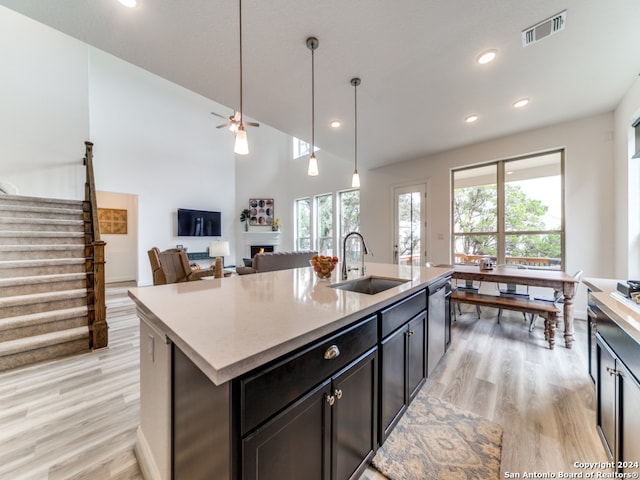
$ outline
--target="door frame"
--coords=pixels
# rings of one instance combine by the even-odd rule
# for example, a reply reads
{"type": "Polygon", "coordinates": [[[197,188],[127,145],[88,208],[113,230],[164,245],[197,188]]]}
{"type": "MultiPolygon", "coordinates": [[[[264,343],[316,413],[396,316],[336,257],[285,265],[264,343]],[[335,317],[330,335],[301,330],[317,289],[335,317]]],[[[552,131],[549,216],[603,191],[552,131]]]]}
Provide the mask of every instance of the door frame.
{"type": "Polygon", "coordinates": [[[392,190],[391,207],[392,211],[391,248],[391,255],[392,263],[397,264],[398,262],[396,247],[398,236],[398,195],[418,191],[422,194],[422,199],[420,211],[421,220],[420,241],[421,248],[419,265],[422,266],[426,263],[429,250],[427,229],[429,224],[428,219],[428,181],[422,181],[399,184],[392,186],[392,190]]]}

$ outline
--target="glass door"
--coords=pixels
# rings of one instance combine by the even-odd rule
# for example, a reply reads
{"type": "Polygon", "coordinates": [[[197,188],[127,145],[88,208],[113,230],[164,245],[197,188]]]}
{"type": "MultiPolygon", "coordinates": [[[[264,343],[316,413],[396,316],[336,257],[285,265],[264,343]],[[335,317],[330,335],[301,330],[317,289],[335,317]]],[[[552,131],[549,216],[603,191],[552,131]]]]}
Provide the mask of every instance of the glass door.
{"type": "Polygon", "coordinates": [[[394,192],[395,204],[394,208],[395,216],[394,248],[393,257],[394,263],[405,265],[424,265],[426,261],[426,251],[425,232],[426,218],[425,210],[426,188],[424,184],[415,185],[395,188],[394,192]]]}

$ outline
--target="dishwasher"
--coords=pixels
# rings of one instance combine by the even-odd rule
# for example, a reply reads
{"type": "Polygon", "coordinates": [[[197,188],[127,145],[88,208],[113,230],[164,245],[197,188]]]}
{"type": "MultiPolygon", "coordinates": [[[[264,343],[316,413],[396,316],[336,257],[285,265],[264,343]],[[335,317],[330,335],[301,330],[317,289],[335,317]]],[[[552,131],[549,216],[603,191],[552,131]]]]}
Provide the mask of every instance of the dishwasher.
{"type": "Polygon", "coordinates": [[[451,293],[450,280],[451,279],[447,278],[436,282],[429,286],[428,305],[427,351],[427,376],[430,376],[435,367],[443,356],[450,341],[450,330],[451,326],[450,317],[450,297],[451,293]]]}

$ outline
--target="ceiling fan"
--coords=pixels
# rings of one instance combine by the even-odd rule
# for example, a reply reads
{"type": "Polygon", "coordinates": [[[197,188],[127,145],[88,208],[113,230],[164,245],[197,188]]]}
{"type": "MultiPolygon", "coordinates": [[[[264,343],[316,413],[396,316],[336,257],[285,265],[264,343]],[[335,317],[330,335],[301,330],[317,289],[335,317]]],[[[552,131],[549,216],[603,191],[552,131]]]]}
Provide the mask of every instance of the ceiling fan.
{"type": "MultiPolygon", "coordinates": [[[[234,132],[234,133],[238,131],[238,127],[240,123],[241,119],[241,113],[238,111],[234,111],[234,114],[228,117],[219,114],[211,111],[211,114],[218,117],[229,121],[215,127],[218,128],[228,127],[230,131],[234,132]]],[[[242,120],[242,127],[247,126],[259,127],[259,123],[251,122],[246,121],[242,120]]]]}

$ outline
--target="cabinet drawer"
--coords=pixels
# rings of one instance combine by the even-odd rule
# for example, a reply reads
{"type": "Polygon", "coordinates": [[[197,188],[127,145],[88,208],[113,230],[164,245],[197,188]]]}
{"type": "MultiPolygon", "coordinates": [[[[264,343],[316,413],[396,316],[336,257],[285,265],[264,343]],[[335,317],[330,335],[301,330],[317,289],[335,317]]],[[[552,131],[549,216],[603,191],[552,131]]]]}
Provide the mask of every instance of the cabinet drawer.
{"type": "Polygon", "coordinates": [[[287,357],[281,361],[269,367],[259,370],[240,380],[240,391],[242,406],[241,431],[243,436],[276,413],[299,398],[308,391],[372,347],[377,344],[377,333],[376,316],[372,316],[337,334],[287,357]]]}
{"type": "Polygon", "coordinates": [[[426,309],[427,305],[427,294],[425,289],[383,310],[379,313],[380,319],[380,334],[381,338],[385,337],[407,322],[416,315],[426,309]]]}

